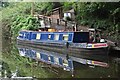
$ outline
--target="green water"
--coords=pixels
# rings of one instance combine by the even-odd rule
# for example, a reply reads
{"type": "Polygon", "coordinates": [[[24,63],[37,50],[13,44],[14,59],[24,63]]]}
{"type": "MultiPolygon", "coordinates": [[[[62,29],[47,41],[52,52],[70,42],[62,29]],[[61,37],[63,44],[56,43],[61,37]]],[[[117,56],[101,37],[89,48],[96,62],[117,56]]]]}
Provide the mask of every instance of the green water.
{"type": "Polygon", "coordinates": [[[38,62],[40,63],[36,63],[36,61],[25,57],[21,57],[19,54],[18,50],[15,44],[10,41],[8,40],[7,40],[4,42],[9,41],[9,42],[6,43],[8,44],[3,44],[3,46],[2,59],[0,59],[1,63],[3,66],[2,70],[1,71],[1,75],[2,73],[1,77],[5,77],[5,69],[7,72],[7,76],[10,77],[11,75],[12,70],[14,72],[15,72],[17,68],[18,72],[18,76],[22,77],[26,77],[24,76],[29,77],[44,78],[55,78],[53,77],[60,78],[71,77],[71,74],[70,73],[63,70],[64,69],[54,67],[46,64],[44,63],[38,62]],[[62,74],[64,73],[67,75],[62,74]]]}
{"type": "MultiPolygon", "coordinates": [[[[6,69],[7,73],[6,75],[9,77],[11,76],[11,72],[15,72],[17,68],[18,72],[18,76],[23,76],[21,77],[25,76],[24,77],[26,76],[39,78],[72,78],[72,76],[71,72],[67,71],[65,71],[61,68],[54,67],[41,62],[36,63],[36,61],[34,60],[28,59],[30,58],[22,57],[20,56],[17,48],[12,42],[13,41],[5,40],[7,41],[3,41],[3,43],[7,42],[7,43],[3,45],[2,59],[1,60],[3,67],[1,71],[2,77],[6,76],[5,75],[4,73],[6,69]]],[[[92,66],[83,64],[76,64],[74,68],[74,78],[119,78],[120,74],[120,58],[118,57],[106,56],[108,57],[104,58],[107,63],[108,63],[109,67],[92,66]]]]}

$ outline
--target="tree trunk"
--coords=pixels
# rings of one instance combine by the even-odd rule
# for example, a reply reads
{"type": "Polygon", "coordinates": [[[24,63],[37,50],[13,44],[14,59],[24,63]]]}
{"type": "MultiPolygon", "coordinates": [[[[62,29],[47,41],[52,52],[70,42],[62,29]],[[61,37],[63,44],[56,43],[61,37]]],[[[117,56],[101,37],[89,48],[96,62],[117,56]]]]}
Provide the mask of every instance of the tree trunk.
{"type": "Polygon", "coordinates": [[[32,2],[31,5],[31,15],[34,16],[34,2],[32,2]]]}

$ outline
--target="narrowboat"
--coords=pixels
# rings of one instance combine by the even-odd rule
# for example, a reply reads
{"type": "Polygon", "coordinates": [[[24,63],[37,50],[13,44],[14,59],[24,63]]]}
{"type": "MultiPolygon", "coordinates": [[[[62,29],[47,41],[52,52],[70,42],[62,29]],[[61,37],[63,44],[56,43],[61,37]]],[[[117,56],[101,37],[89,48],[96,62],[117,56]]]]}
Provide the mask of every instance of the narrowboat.
{"type": "Polygon", "coordinates": [[[91,29],[89,32],[85,32],[77,31],[76,32],[72,31],[61,31],[63,32],[49,30],[47,31],[30,31],[24,30],[19,32],[19,36],[17,38],[17,42],[20,43],[24,43],[34,45],[38,44],[40,46],[46,46],[46,48],[48,47],[52,50],[56,48],[63,50],[63,51],[68,49],[68,50],[70,49],[72,51],[83,52],[90,51],[88,52],[92,51],[93,52],[94,50],[96,55],[98,51],[102,51],[106,53],[108,52],[106,52],[108,49],[107,50],[108,46],[107,41],[106,43],[104,38],[103,40],[100,35],[100,32],[96,37],[97,31],[96,33],[94,29],[93,32],[91,29]]]}

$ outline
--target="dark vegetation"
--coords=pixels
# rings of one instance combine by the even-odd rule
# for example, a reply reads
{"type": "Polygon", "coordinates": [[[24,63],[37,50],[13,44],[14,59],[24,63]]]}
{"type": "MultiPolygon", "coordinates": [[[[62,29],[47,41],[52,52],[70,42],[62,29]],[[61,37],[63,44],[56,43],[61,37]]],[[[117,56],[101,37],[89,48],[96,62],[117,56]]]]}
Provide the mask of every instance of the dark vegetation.
{"type": "MultiPolygon", "coordinates": [[[[119,35],[120,31],[120,3],[118,2],[93,2],[76,2],[66,2],[58,3],[53,2],[53,3],[48,2],[46,3],[34,3],[34,13],[47,15],[51,15],[51,13],[50,13],[52,10],[53,9],[60,6],[63,6],[63,11],[66,11],[73,8],[74,10],[75,8],[76,20],[80,26],[81,25],[96,28],[102,29],[106,35],[107,37],[108,35],[110,36],[115,40],[119,39],[120,37],[119,35]]],[[[31,16],[31,4],[33,3],[18,3],[12,2],[14,3],[3,2],[5,3],[1,3],[1,7],[0,10],[3,12],[1,21],[2,19],[3,34],[7,35],[8,32],[11,33],[11,36],[15,36],[16,37],[19,30],[23,29],[27,29],[34,30],[40,27],[40,23],[39,23],[38,19],[35,18],[31,16]]]]}
{"type": "MultiPolygon", "coordinates": [[[[85,26],[102,29],[104,33],[107,37],[105,37],[111,39],[120,43],[119,41],[120,39],[120,3],[113,3],[115,2],[109,3],[111,2],[103,3],[96,3],[84,2],[77,3],[73,2],[69,3],[67,2],[63,2],[65,3],[35,3],[34,6],[34,13],[42,14],[47,15],[51,15],[50,13],[52,10],[53,9],[62,5],[63,7],[63,11],[66,11],[73,8],[76,12],[75,11],[76,17],[76,21],[77,21],[79,25],[85,26]]],[[[33,17],[31,14],[31,7],[32,3],[28,3],[24,2],[25,3],[5,2],[1,3],[0,1],[0,11],[2,12],[2,16],[0,16],[0,19],[2,22],[3,47],[5,50],[6,51],[9,43],[8,42],[7,40],[16,40],[17,34],[18,36],[18,31],[25,29],[30,30],[35,30],[40,27],[40,24],[38,19],[33,17]],[[4,44],[8,45],[7,46],[7,47],[4,47],[4,44]]],[[[10,69],[14,70],[16,68],[12,65],[20,66],[22,71],[21,74],[26,74],[25,72],[29,71],[30,72],[29,68],[25,68],[22,66],[26,65],[22,63],[32,64],[28,59],[19,57],[19,54],[15,54],[18,52],[16,51],[12,52],[10,51],[2,56],[4,56],[3,62],[2,60],[3,68],[2,74],[4,77],[4,70],[7,70],[8,74],[7,75],[11,74],[10,69]],[[5,63],[8,62],[9,64],[5,63]],[[11,66],[8,66],[9,65],[11,66]]],[[[45,72],[41,72],[45,74],[45,75],[40,74],[42,75],[39,77],[46,77],[47,74],[45,72]]],[[[40,71],[42,71],[36,68],[35,72],[40,71]]],[[[27,75],[33,75],[29,73],[28,73],[27,75]]],[[[11,48],[15,50],[17,49],[11,48]]]]}
{"type": "Polygon", "coordinates": [[[119,42],[120,38],[120,2],[92,2],[94,3],[88,2],[84,3],[80,2],[76,3],[75,2],[71,3],[66,2],[64,3],[63,4],[64,8],[62,9],[67,10],[69,10],[71,7],[71,5],[73,9],[74,7],[76,14],[75,12],[76,16],[76,21],[77,21],[79,25],[86,26],[93,28],[97,28],[102,30],[103,32],[104,37],[116,42],[120,44],[120,40],[119,42]]]}

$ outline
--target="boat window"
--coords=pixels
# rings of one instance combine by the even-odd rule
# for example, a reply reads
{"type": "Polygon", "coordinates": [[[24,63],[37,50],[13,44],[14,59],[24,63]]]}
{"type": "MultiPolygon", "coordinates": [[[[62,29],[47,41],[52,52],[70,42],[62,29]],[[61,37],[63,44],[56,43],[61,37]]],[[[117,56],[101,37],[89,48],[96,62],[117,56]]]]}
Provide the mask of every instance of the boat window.
{"type": "Polygon", "coordinates": [[[37,52],[36,54],[36,58],[39,59],[40,59],[40,53],[37,52]]]}
{"type": "Polygon", "coordinates": [[[63,64],[64,66],[68,66],[68,62],[65,58],[65,60],[63,60],[63,64]]]}
{"type": "Polygon", "coordinates": [[[48,38],[49,41],[51,37],[51,36],[49,33],[48,38]]]}
{"type": "Polygon", "coordinates": [[[59,59],[56,57],[54,57],[55,64],[59,64],[59,59]]]}
{"type": "Polygon", "coordinates": [[[76,43],[88,43],[89,41],[89,32],[76,32],[74,33],[73,42],[76,43]]]}
{"type": "Polygon", "coordinates": [[[51,61],[51,59],[49,55],[48,57],[48,61],[51,61]]]}
{"type": "Polygon", "coordinates": [[[68,41],[68,34],[63,34],[63,40],[68,41]]]}
{"type": "Polygon", "coordinates": [[[19,34],[20,37],[24,35],[23,34],[19,34]]]}
{"type": "Polygon", "coordinates": [[[36,38],[36,39],[40,39],[41,35],[42,34],[37,33],[36,38]]]}
{"type": "Polygon", "coordinates": [[[55,40],[59,40],[59,34],[55,34],[54,39],[55,40]]]}

